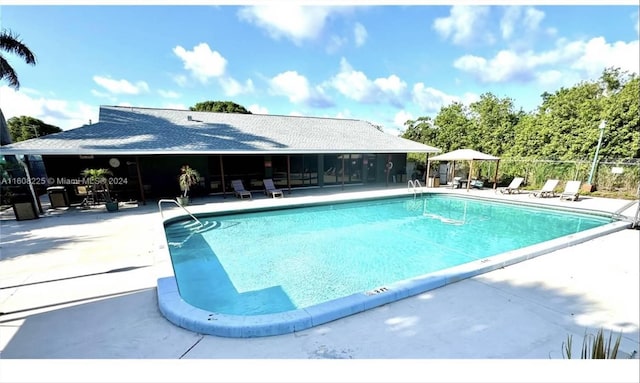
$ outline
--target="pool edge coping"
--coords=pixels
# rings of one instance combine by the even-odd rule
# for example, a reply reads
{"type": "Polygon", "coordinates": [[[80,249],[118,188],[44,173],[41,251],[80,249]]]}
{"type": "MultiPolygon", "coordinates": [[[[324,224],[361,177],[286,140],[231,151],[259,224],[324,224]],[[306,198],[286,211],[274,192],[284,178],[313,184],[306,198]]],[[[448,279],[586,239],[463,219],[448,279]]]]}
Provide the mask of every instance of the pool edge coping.
{"type": "MultiPolygon", "coordinates": [[[[364,292],[356,293],[305,308],[278,313],[246,316],[217,313],[198,308],[184,301],[179,294],[175,276],[160,277],[157,281],[157,293],[159,309],[166,319],[178,326],[197,333],[235,338],[245,338],[282,335],[303,330],[345,317],[428,291],[546,254],[631,227],[632,223],[618,219],[605,225],[562,237],[473,261],[446,269],[399,281],[364,292]]],[[[585,214],[605,215],[613,219],[614,213],[594,210],[567,208],[561,210],[585,214]]],[[[521,201],[511,201],[513,203],[553,210],[557,207],[543,207],[521,201]]],[[[255,209],[230,209],[225,212],[240,212],[255,211],[255,209]]],[[[356,198],[352,197],[349,201],[381,198],[378,196],[356,198]]],[[[314,202],[301,202],[284,206],[299,207],[314,202]]],[[[503,201],[484,197],[471,198],[499,202],[503,201]]],[[[179,217],[170,217],[163,220],[161,225],[174,220],[179,217]]],[[[388,197],[395,197],[414,193],[399,193],[388,197]]]]}

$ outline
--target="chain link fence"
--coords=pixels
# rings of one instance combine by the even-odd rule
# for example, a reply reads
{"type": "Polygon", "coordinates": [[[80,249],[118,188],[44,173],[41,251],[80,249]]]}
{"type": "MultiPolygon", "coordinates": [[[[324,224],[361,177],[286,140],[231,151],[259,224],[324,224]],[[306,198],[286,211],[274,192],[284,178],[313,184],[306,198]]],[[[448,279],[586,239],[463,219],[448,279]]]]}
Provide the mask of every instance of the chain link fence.
{"type": "MultiPolygon", "coordinates": [[[[518,158],[501,158],[498,171],[498,183],[502,186],[507,184],[515,177],[525,177],[524,183],[527,187],[539,188],[549,179],[558,179],[562,181],[577,180],[587,183],[591,172],[592,160],[578,160],[570,161],[518,158]]],[[[591,181],[598,191],[612,192],[635,195],[640,184],[640,159],[634,158],[632,159],[605,159],[598,161],[591,181]]],[[[481,164],[480,169],[486,174],[492,174],[490,168],[492,165],[495,173],[495,164],[481,164]]]]}

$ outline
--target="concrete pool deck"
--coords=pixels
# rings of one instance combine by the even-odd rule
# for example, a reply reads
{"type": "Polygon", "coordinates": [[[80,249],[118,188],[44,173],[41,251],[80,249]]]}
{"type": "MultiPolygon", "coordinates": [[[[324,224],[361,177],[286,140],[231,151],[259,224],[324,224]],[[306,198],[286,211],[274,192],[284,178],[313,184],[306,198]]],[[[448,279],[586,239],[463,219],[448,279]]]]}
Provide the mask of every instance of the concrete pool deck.
{"type": "MultiPolygon", "coordinates": [[[[572,334],[577,356],[585,331],[593,333],[600,327],[622,333],[620,352],[637,356],[639,350],[640,230],[625,229],[513,265],[299,332],[269,337],[238,339],[198,334],[173,325],[159,312],[156,289],[158,279],[172,274],[157,204],[150,202],[145,205],[123,205],[117,213],[108,213],[101,207],[84,210],[74,208],[49,210],[38,220],[16,221],[9,210],[0,215],[0,361],[7,371],[7,360],[30,359],[419,359],[494,359],[537,360],[562,359],[562,343],[572,334]]],[[[561,201],[557,198],[530,198],[528,194],[502,195],[491,190],[455,190],[438,188],[443,192],[610,212],[633,218],[637,207],[626,200],[582,198],[578,201],[561,201]]],[[[256,192],[252,201],[215,197],[196,199],[189,210],[194,212],[306,201],[338,197],[352,189],[295,190],[280,200],[268,199],[256,192]]],[[[357,192],[380,194],[407,193],[406,188],[400,187],[357,192]]],[[[630,360],[634,372],[627,381],[638,381],[638,360],[630,360]]],[[[181,209],[164,205],[165,217],[182,213],[181,209]]]]}

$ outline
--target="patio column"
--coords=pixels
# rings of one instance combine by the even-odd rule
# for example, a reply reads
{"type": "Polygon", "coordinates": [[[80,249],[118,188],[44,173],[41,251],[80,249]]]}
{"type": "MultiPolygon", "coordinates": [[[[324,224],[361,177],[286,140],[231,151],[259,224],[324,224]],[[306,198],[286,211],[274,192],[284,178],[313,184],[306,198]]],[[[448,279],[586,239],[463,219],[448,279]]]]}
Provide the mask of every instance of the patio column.
{"type": "Polygon", "coordinates": [[[144,193],[144,189],[143,182],[141,174],[140,165],[140,159],[137,155],[135,158],[137,177],[138,181],[139,191],[143,205],[146,205],[146,199],[144,193]]]}
{"type": "Polygon", "coordinates": [[[220,172],[221,176],[221,183],[223,194],[223,199],[226,199],[226,190],[224,173],[223,160],[223,156],[221,155],[219,155],[220,172]]]}
{"type": "Polygon", "coordinates": [[[289,192],[290,195],[291,193],[291,180],[290,173],[291,175],[290,160],[290,155],[287,155],[287,181],[289,192]]]}

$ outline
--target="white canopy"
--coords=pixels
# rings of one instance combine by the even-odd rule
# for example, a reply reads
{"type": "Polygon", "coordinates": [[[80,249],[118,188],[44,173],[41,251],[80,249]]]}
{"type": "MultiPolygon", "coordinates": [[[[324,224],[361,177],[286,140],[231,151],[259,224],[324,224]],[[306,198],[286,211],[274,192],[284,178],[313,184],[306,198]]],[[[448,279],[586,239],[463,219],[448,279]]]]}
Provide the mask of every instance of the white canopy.
{"type": "Polygon", "coordinates": [[[437,161],[446,161],[469,160],[485,160],[498,161],[500,158],[483,153],[475,150],[469,149],[459,149],[450,152],[435,156],[430,158],[430,160],[437,161]]]}
{"type": "Polygon", "coordinates": [[[496,187],[498,168],[500,158],[470,149],[459,149],[432,157],[428,159],[427,170],[427,178],[430,167],[430,161],[454,161],[470,161],[471,163],[467,183],[467,190],[469,190],[473,165],[473,161],[496,161],[496,170],[493,184],[494,190],[496,187]]]}

